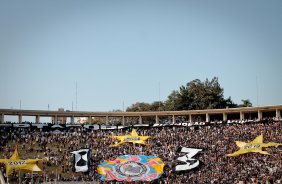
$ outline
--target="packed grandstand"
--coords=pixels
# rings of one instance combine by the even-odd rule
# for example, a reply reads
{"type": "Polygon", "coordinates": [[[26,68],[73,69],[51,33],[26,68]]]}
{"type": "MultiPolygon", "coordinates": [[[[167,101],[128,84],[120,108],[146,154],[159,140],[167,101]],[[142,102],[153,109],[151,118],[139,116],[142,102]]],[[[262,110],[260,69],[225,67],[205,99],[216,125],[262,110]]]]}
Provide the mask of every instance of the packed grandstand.
{"type": "MultiPolygon", "coordinates": [[[[28,172],[13,170],[8,175],[6,166],[3,162],[0,167],[6,182],[13,183],[36,183],[65,181],[103,183],[159,183],[164,184],[173,183],[281,183],[282,179],[282,137],[282,124],[281,120],[271,118],[260,121],[252,120],[205,123],[192,124],[181,122],[176,125],[170,124],[160,124],[121,126],[86,125],[22,124],[0,124],[0,157],[1,161],[10,159],[17,149],[22,160],[31,159],[43,159],[37,163],[42,172],[28,172]],[[144,155],[157,160],[151,165],[160,175],[151,175],[152,179],[136,179],[132,173],[145,169],[143,166],[138,168],[140,164],[127,166],[124,170],[132,169],[124,180],[119,180],[119,176],[113,176],[109,179],[108,175],[102,173],[103,164],[112,162],[122,157],[116,164],[120,164],[123,159],[143,159],[144,155]],[[260,151],[252,150],[249,153],[227,156],[239,150],[238,143],[248,143],[260,136],[264,138],[261,143],[271,143],[271,146],[262,146],[260,151]],[[85,149],[90,150],[87,159],[88,167],[86,172],[76,172],[75,151],[85,149]],[[139,142],[139,138],[129,139],[122,144],[118,144],[125,139],[116,139],[127,135],[148,137],[143,143],[139,142]],[[194,154],[189,156],[189,150],[197,150],[194,154]],[[154,166],[159,160],[163,167],[154,166]],[[180,169],[180,165],[189,167],[180,169]],[[187,159],[180,161],[183,156],[187,159]]],[[[123,168],[119,167],[119,172],[123,168]]]]}

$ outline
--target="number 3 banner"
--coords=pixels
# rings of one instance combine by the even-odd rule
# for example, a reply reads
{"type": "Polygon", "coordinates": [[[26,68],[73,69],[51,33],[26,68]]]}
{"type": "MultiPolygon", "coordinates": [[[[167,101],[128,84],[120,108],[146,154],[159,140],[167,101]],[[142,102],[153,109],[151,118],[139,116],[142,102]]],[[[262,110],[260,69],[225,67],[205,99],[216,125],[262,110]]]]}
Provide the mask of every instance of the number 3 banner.
{"type": "Polygon", "coordinates": [[[186,163],[184,164],[176,165],[175,170],[176,171],[185,171],[190,170],[194,168],[198,167],[200,161],[193,158],[192,157],[196,155],[198,152],[202,151],[202,149],[198,149],[192,148],[181,147],[180,150],[181,153],[188,153],[183,156],[177,158],[177,160],[186,163]]]}

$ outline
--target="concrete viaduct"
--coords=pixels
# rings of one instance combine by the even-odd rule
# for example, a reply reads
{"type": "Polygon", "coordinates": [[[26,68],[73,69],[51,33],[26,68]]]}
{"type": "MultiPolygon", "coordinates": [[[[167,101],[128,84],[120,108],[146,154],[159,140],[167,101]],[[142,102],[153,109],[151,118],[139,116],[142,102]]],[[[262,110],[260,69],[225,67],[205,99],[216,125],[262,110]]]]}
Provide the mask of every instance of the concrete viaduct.
{"type": "Polygon", "coordinates": [[[129,121],[126,121],[127,118],[134,118],[138,119],[136,123],[142,124],[143,120],[144,119],[149,117],[155,119],[155,122],[158,123],[160,118],[169,118],[175,124],[177,117],[186,117],[187,122],[204,121],[208,122],[216,120],[224,121],[238,119],[242,120],[247,119],[256,119],[261,120],[265,118],[274,118],[278,120],[281,120],[282,105],[274,105],[270,106],[248,107],[235,108],[217,109],[195,110],[173,111],[163,111],[141,112],[99,112],[77,111],[58,111],[36,110],[5,109],[0,109],[0,123],[5,123],[5,115],[14,116],[18,116],[18,123],[22,123],[22,116],[35,116],[35,123],[40,123],[40,117],[50,117],[55,120],[51,123],[58,124],[58,118],[70,118],[70,123],[74,123],[74,118],[82,117],[86,117],[90,121],[96,118],[104,118],[106,124],[110,124],[109,118],[121,118],[121,124],[124,125],[129,121]]]}

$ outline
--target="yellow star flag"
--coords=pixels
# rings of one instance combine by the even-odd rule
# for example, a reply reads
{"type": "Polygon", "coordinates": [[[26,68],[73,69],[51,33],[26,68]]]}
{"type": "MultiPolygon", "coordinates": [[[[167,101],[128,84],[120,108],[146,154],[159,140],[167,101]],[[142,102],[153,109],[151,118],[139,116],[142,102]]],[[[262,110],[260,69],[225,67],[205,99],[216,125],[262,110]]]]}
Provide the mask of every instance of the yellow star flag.
{"type": "Polygon", "coordinates": [[[264,151],[262,151],[262,148],[267,147],[273,146],[278,147],[276,146],[282,145],[282,144],[278,143],[271,142],[267,143],[263,143],[263,135],[259,135],[252,141],[248,143],[240,141],[235,141],[236,145],[240,148],[239,150],[233,153],[229,154],[226,155],[229,156],[238,156],[238,155],[247,153],[251,152],[255,152],[263,154],[268,154],[268,152],[264,151]]]}
{"type": "Polygon", "coordinates": [[[16,148],[12,156],[8,159],[0,159],[0,162],[5,164],[6,168],[6,174],[9,175],[14,171],[12,170],[35,171],[41,171],[41,169],[37,166],[37,162],[39,161],[43,161],[45,159],[30,159],[24,160],[20,159],[17,149],[18,148],[16,148]]]}
{"type": "Polygon", "coordinates": [[[113,136],[113,138],[115,138],[121,141],[115,144],[111,146],[114,146],[112,147],[118,146],[126,142],[130,142],[135,143],[142,144],[146,145],[146,142],[145,141],[149,138],[151,137],[149,136],[139,136],[134,128],[131,133],[132,134],[121,136],[113,136]]]}

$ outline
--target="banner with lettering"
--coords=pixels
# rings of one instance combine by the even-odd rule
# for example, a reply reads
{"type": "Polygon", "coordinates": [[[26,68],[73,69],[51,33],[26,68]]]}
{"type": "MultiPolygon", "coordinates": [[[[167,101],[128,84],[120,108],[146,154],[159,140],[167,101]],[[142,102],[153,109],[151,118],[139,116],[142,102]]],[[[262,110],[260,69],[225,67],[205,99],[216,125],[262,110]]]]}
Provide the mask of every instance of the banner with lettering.
{"type": "Polygon", "coordinates": [[[252,152],[256,152],[262,154],[268,154],[268,152],[262,150],[262,148],[267,147],[275,146],[276,147],[282,144],[278,143],[271,142],[267,143],[263,143],[263,135],[259,135],[252,141],[248,143],[241,141],[235,141],[236,145],[239,147],[239,150],[234,152],[235,153],[227,154],[227,156],[237,156],[243,154],[252,152]]]}
{"type": "Polygon", "coordinates": [[[111,146],[118,146],[124,143],[128,142],[142,144],[146,145],[146,142],[145,141],[149,138],[151,137],[149,136],[139,136],[136,131],[134,128],[131,133],[132,134],[119,136],[114,136],[112,137],[121,141],[111,146]]]}
{"type": "Polygon", "coordinates": [[[37,162],[39,161],[43,161],[45,159],[30,159],[24,160],[20,159],[20,157],[17,150],[16,148],[12,156],[8,159],[0,159],[0,162],[5,164],[6,170],[6,174],[9,175],[13,172],[13,170],[19,171],[18,170],[37,172],[41,171],[41,169],[37,166],[37,162]]]}

